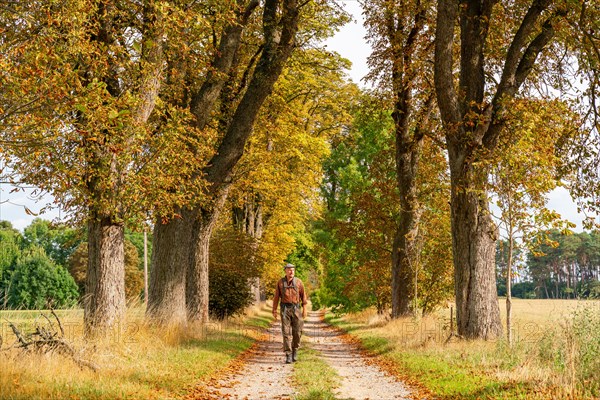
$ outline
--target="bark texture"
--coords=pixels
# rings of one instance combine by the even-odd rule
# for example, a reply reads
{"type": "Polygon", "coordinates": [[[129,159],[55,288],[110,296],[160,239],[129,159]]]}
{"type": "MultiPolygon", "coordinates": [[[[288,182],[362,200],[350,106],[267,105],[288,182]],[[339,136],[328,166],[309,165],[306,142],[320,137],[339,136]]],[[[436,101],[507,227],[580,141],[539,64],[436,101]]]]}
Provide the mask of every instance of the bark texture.
{"type": "MultiPolygon", "coordinates": [[[[495,265],[495,254],[497,235],[497,229],[490,216],[488,206],[488,199],[472,192],[460,189],[461,185],[456,183],[455,178],[465,182],[455,171],[451,176],[452,193],[451,202],[451,211],[453,246],[453,256],[455,268],[455,291],[457,315],[457,329],[459,334],[468,338],[475,338],[492,339],[502,335],[502,330],[496,288],[495,265]]],[[[475,186],[472,181],[469,186],[475,186]]]]}
{"type": "Polygon", "coordinates": [[[86,278],[86,294],[84,298],[84,326],[86,336],[102,336],[109,333],[111,329],[118,328],[118,324],[123,320],[125,311],[124,257],[124,229],[122,225],[113,223],[109,218],[91,220],[88,224],[88,268],[86,278]]]}
{"type": "Polygon", "coordinates": [[[187,257],[189,257],[192,240],[191,231],[192,233],[191,218],[183,218],[184,213],[181,209],[181,217],[164,224],[160,223],[155,224],[153,234],[153,250],[150,274],[147,314],[153,321],[162,325],[185,325],[187,321],[185,295],[186,273],[187,257]]]}
{"type": "Polygon", "coordinates": [[[500,336],[502,332],[495,281],[495,246],[497,238],[496,229],[489,214],[489,201],[485,188],[488,171],[477,169],[477,161],[496,148],[506,122],[502,119],[503,105],[517,94],[521,86],[530,73],[538,55],[548,44],[554,36],[553,23],[564,13],[558,8],[549,13],[550,0],[534,0],[524,15],[507,51],[500,80],[495,88],[486,88],[485,58],[486,42],[492,18],[492,10],[499,0],[438,0],[438,13],[436,25],[435,61],[435,82],[437,99],[445,130],[451,176],[451,216],[458,333],[464,337],[491,339],[500,336]],[[453,72],[455,67],[453,56],[456,20],[460,30],[459,82],[456,88],[453,72]],[[489,98],[484,95],[486,91],[494,94],[489,98]]]}
{"type": "Polygon", "coordinates": [[[431,107],[431,100],[420,104],[411,96],[415,86],[426,72],[417,73],[421,46],[427,46],[427,41],[422,40],[425,17],[425,8],[418,9],[409,25],[402,24],[403,17],[392,3],[386,7],[386,29],[392,52],[392,83],[395,101],[392,115],[395,126],[395,157],[397,185],[399,192],[400,215],[392,245],[392,318],[413,314],[414,309],[416,270],[420,251],[419,228],[421,213],[418,198],[417,180],[424,136],[421,127],[426,124],[431,107]],[[414,115],[421,117],[418,121],[414,115]]]}
{"type": "Polygon", "coordinates": [[[194,323],[200,323],[208,321],[209,315],[209,247],[213,229],[227,196],[228,188],[224,188],[215,201],[212,208],[202,208],[191,211],[191,215],[189,219],[192,223],[190,250],[187,261],[186,302],[187,317],[189,322],[194,323]]]}

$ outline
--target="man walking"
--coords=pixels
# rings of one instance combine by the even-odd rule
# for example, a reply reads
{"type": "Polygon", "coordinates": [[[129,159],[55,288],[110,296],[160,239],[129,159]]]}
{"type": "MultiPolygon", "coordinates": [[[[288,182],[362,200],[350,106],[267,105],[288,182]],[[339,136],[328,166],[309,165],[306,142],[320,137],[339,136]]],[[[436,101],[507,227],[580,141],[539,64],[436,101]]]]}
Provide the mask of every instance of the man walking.
{"type": "Polygon", "coordinates": [[[286,356],[286,363],[290,363],[297,360],[297,351],[299,347],[303,325],[303,320],[306,316],[307,296],[302,281],[294,277],[295,271],[295,265],[287,263],[284,268],[285,270],[285,276],[278,281],[274,296],[272,312],[276,321],[277,319],[277,307],[280,301],[280,309],[284,351],[286,356]],[[300,316],[300,304],[302,307],[302,313],[300,316]]]}

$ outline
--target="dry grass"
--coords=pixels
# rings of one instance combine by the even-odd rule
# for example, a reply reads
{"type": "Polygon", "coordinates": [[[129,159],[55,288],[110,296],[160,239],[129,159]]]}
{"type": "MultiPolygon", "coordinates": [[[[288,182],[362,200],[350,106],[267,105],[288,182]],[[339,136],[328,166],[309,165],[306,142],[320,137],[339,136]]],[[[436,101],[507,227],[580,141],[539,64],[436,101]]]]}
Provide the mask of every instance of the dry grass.
{"type": "MultiPolygon", "coordinates": [[[[391,321],[371,310],[356,314],[344,316],[339,323],[359,338],[370,351],[378,353],[396,365],[401,373],[415,378],[442,398],[594,398],[600,385],[600,376],[593,372],[598,364],[592,359],[584,359],[597,356],[600,343],[595,325],[600,321],[600,302],[565,300],[526,300],[514,299],[513,304],[513,332],[515,341],[513,346],[508,346],[504,338],[494,341],[473,341],[447,340],[450,335],[450,308],[440,310],[437,314],[419,319],[405,318],[391,321]]],[[[505,322],[504,301],[500,301],[502,317],[505,322]]]]}
{"type": "MultiPolygon", "coordinates": [[[[127,323],[103,341],[87,342],[82,338],[81,310],[63,311],[59,313],[65,327],[65,335],[79,352],[81,357],[92,361],[99,366],[99,371],[82,370],[69,359],[56,354],[50,355],[23,354],[15,349],[0,352],[0,399],[174,399],[183,397],[191,387],[224,369],[233,359],[250,346],[261,331],[260,327],[269,317],[268,309],[252,310],[246,316],[223,323],[212,323],[199,328],[181,329],[160,329],[145,324],[142,309],[129,309],[127,323]]],[[[0,317],[4,322],[1,333],[4,340],[3,350],[8,348],[14,339],[6,320],[14,321],[22,331],[26,331],[37,323],[48,322],[38,320],[39,312],[11,312],[1,311],[0,317]]]]}

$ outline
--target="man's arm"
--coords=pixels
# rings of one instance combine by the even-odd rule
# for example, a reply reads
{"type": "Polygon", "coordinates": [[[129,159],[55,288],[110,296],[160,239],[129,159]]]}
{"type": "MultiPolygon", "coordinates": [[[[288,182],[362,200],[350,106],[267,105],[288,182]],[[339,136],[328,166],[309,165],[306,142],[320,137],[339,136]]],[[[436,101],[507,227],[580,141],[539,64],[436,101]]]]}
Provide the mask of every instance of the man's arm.
{"type": "Polygon", "coordinates": [[[279,301],[279,282],[278,280],[275,290],[275,294],[274,294],[272,310],[273,317],[277,320],[277,309],[279,301]]]}
{"type": "Polygon", "coordinates": [[[308,302],[306,292],[303,283],[301,283],[300,288],[300,302],[301,300],[303,306],[302,309],[302,314],[303,318],[306,318],[307,312],[307,304],[308,302]]]}

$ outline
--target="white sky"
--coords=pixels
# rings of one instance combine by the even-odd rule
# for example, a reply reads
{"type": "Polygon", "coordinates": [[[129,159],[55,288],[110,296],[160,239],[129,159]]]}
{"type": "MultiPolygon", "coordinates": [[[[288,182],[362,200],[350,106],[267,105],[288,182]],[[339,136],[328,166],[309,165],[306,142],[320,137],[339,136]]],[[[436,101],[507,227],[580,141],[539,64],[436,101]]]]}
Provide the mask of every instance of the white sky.
{"type": "MultiPolygon", "coordinates": [[[[364,37],[366,33],[362,25],[361,8],[357,0],[348,0],[339,2],[354,16],[352,21],[345,26],[332,38],[326,42],[328,50],[335,51],[352,62],[352,68],[348,73],[353,82],[363,86],[361,80],[368,72],[366,60],[370,54],[371,50],[364,37]]],[[[26,213],[23,207],[24,204],[35,213],[53,199],[49,196],[37,203],[33,202],[27,193],[20,192],[16,193],[9,193],[12,188],[6,184],[0,184],[0,220],[9,220],[15,228],[21,230],[30,224],[35,217],[26,213]]],[[[556,210],[564,218],[577,224],[577,230],[581,230],[582,216],[577,214],[576,207],[565,189],[560,189],[550,194],[549,208],[556,210]]],[[[57,218],[61,215],[59,210],[53,210],[39,216],[42,218],[51,220],[57,218]]]]}

